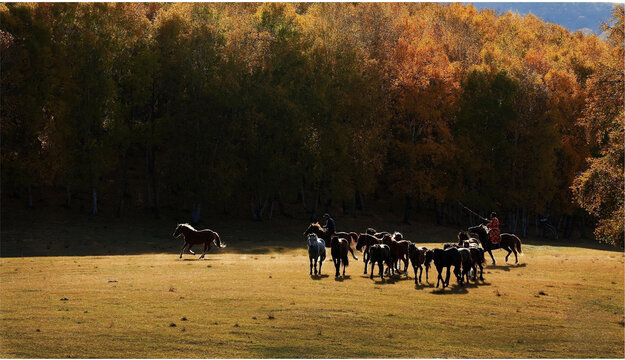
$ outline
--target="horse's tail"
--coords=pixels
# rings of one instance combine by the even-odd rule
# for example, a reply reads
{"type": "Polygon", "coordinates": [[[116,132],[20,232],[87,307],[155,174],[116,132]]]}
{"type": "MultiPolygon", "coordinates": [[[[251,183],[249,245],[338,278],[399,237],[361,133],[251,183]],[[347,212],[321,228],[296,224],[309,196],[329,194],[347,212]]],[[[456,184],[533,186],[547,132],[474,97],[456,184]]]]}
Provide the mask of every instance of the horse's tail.
{"type": "Polygon", "coordinates": [[[216,246],[220,248],[225,248],[226,246],[226,244],[222,244],[220,238],[220,236],[216,233],[215,232],[216,236],[214,241],[216,246]]]}
{"type": "Polygon", "coordinates": [[[521,249],[521,240],[516,236],[515,235],[516,241],[516,247],[518,252],[522,257],[524,254],[521,249]]]}

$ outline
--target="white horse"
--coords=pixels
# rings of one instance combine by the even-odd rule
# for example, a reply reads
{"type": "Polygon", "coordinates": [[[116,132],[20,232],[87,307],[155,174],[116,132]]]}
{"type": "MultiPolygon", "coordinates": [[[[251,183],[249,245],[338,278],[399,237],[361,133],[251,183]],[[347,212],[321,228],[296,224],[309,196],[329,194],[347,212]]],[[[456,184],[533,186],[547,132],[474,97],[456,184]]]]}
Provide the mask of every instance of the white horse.
{"type": "Polygon", "coordinates": [[[314,260],[314,271],[315,277],[317,274],[321,275],[321,270],[322,264],[326,257],[326,249],[324,240],[318,238],[316,234],[310,234],[308,240],[308,249],[310,264],[310,275],[313,275],[313,258],[314,260]],[[317,273],[317,263],[319,259],[319,270],[317,273]]]}

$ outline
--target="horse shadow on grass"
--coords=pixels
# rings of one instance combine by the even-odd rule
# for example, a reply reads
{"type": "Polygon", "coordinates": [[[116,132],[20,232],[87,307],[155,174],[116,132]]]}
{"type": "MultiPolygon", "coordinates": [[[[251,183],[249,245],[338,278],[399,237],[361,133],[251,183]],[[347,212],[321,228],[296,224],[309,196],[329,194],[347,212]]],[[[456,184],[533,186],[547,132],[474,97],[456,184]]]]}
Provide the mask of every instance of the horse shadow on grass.
{"type": "Polygon", "coordinates": [[[327,274],[321,274],[319,275],[310,275],[310,278],[313,280],[320,280],[324,278],[328,278],[330,276],[327,274]]]}
{"type": "Polygon", "coordinates": [[[343,282],[345,280],[350,280],[351,278],[351,276],[349,275],[345,275],[343,276],[335,277],[334,280],[338,282],[343,282]]]}
{"type": "Polygon", "coordinates": [[[517,264],[497,265],[489,265],[484,269],[489,269],[509,271],[514,268],[523,268],[527,266],[527,264],[525,263],[519,263],[521,264],[517,264]]]}
{"type": "Polygon", "coordinates": [[[452,284],[445,289],[441,288],[437,288],[431,291],[431,293],[437,295],[458,294],[468,294],[468,290],[466,286],[461,286],[458,284],[452,284]]]}

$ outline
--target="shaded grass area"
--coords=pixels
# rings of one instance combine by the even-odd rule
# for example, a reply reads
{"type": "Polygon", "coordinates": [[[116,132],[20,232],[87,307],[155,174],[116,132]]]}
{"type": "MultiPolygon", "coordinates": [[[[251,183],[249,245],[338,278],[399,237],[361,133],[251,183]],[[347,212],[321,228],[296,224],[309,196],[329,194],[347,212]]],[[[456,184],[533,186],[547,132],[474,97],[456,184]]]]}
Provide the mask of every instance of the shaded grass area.
{"type": "MultiPolygon", "coordinates": [[[[173,239],[172,235],[178,222],[183,222],[184,217],[177,213],[164,212],[159,220],[143,214],[128,215],[121,218],[104,214],[93,217],[63,208],[56,210],[2,209],[0,252],[1,257],[48,256],[125,255],[156,253],[178,253],[182,245],[182,239],[173,239]]],[[[219,217],[207,219],[196,228],[209,228],[217,231],[228,246],[222,253],[249,253],[258,254],[279,253],[287,250],[305,247],[306,242],[302,234],[310,222],[305,213],[295,218],[278,217],[270,221],[259,222],[250,220],[219,217]]],[[[336,217],[338,230],[364,232],[366,228],[372,226],[379,230],[402,232],[406,239],[419,243],[454,242],[459,228],[439,226],[423,221],[408,225],[400,223],[392,216],[361,215],[357,217],[341,216],[336,217]]],[[[590,240],[560,241],[546,240],[539,238],[522,239],[524,244],[542,246],[546,249],[563,246],[606,250],[618,252],[623,251],[590,240]]],[[[201,246],[196,246],[194,250],[201,251],[201,246]]]]}
{"type": "Polygon", "coordinates": [[[321,277],[309,277],[306,249],[289,249],[267,254],[211,253],[205,261],[191,256],[181,262],[174,253],[125,256],[33,257],[0,259],[1,294],[0,299],[0,357],[214,358],[235,357],[317,358],[376,357],[419,358],[424,357],[529,358],[570,358],[623,358],[623,254],[599,250],[562,247],[547,249],[528,244],[521,265],[503,265],[502,252],[495,253],[500,265],[486,267],[485,281],[462,288],[454,284],[443,291],[434,287],[435,271],[430,273],[430,284],[415,286],[412,271],[408,277],[398,277],[382,282],[377,276],[372,280],[362,274],[363,262],[351,262],[345,279],[335,280],[331,260],[324,263],[321,277]]]}

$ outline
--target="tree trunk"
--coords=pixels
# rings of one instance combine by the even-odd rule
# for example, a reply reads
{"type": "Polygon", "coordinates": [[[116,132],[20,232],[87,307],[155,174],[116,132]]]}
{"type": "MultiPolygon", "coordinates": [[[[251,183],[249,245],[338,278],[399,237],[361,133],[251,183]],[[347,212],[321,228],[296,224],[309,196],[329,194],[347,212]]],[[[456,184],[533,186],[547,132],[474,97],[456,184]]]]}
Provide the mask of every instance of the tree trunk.
{"type": "Polygon", "coordinates": [[[67,185],[66,188],[66,204],[67,208],[71,208],[71,196],[72,198],[71,190],[69,185],[67,185]]]}
{"type": "Polygon", "coordinates": [[[304,183],[302,179],[301,184],[301,190],[300,194],[301,198],[301,201],[304,211],[308,211],[305,199],[304,183]]]}
{"type": "Polygon", "coordinates": [[[92,189],[92,215],[97,215],[98,213],[98,208],[97,199],[98,201],[97,191],[95,187],[93,188],[92,189]]]}
{"type": "Polygon", "coordinates": [[[435,205],[435,209],[436,221],[437,225],[441,225],[443,224],[442,213],[442,205],[438,202],[436,202],[435,205]]]}
{"type": "Polygon", "coordinates": [[[152,199],[153,192],[151,186],[150,160],[150,152],[149,143],[146,142],[145,155],[145,167],[146,187],[145,191],[146,197],[146,205],[148,209],[152,209],[154,206],[153,197],[152,199]]]}
{"type": "Polygon", "coordinates": [[[28,190],[27,188],[28,194],[28,208],[33,208],[33,201],[32,190],[32,186],[30,185],[28,185],[28,190]]]}
{"type": "Polygon", "coordinates": [[[194,225],[199,223],[201,216],[201,201],[197,200],[193,205],[192,208],[192,224],[194,224],[194,225]]]}
{"type": "Polygon", "coordinates": [[[280,215],[290,217],[289,214],[287,214],[285,209],[283,200],[281,192],[278,192],[278,203],[280,215]]]}
{"type": "Polygon", "coordinates": [[[315,196],[315,201],[312,213],[311,214],[311,221],[315,222],[317,221],[318,205],[319,207],[320,197],[318,190],[317,193],[315,196]]]}
{"type": "Polygon", "coordinates": [[[409,224],[409,218],[411,207],[411,197],[408,195],[406,195],[405,198],[405,203],[404,212],[403,223],[405,224],[409,224]]]}
{"type": "Polygon", "coordinates": [[[121,159],[122,165],[121,163],[122,169],[122,182],[121,186],[118,206],[117,213],[117,217],[120,217],[122,213],[125,199],[128,194],[128,181],[126,161],[126,155],[124,154],[121,159]]]}

